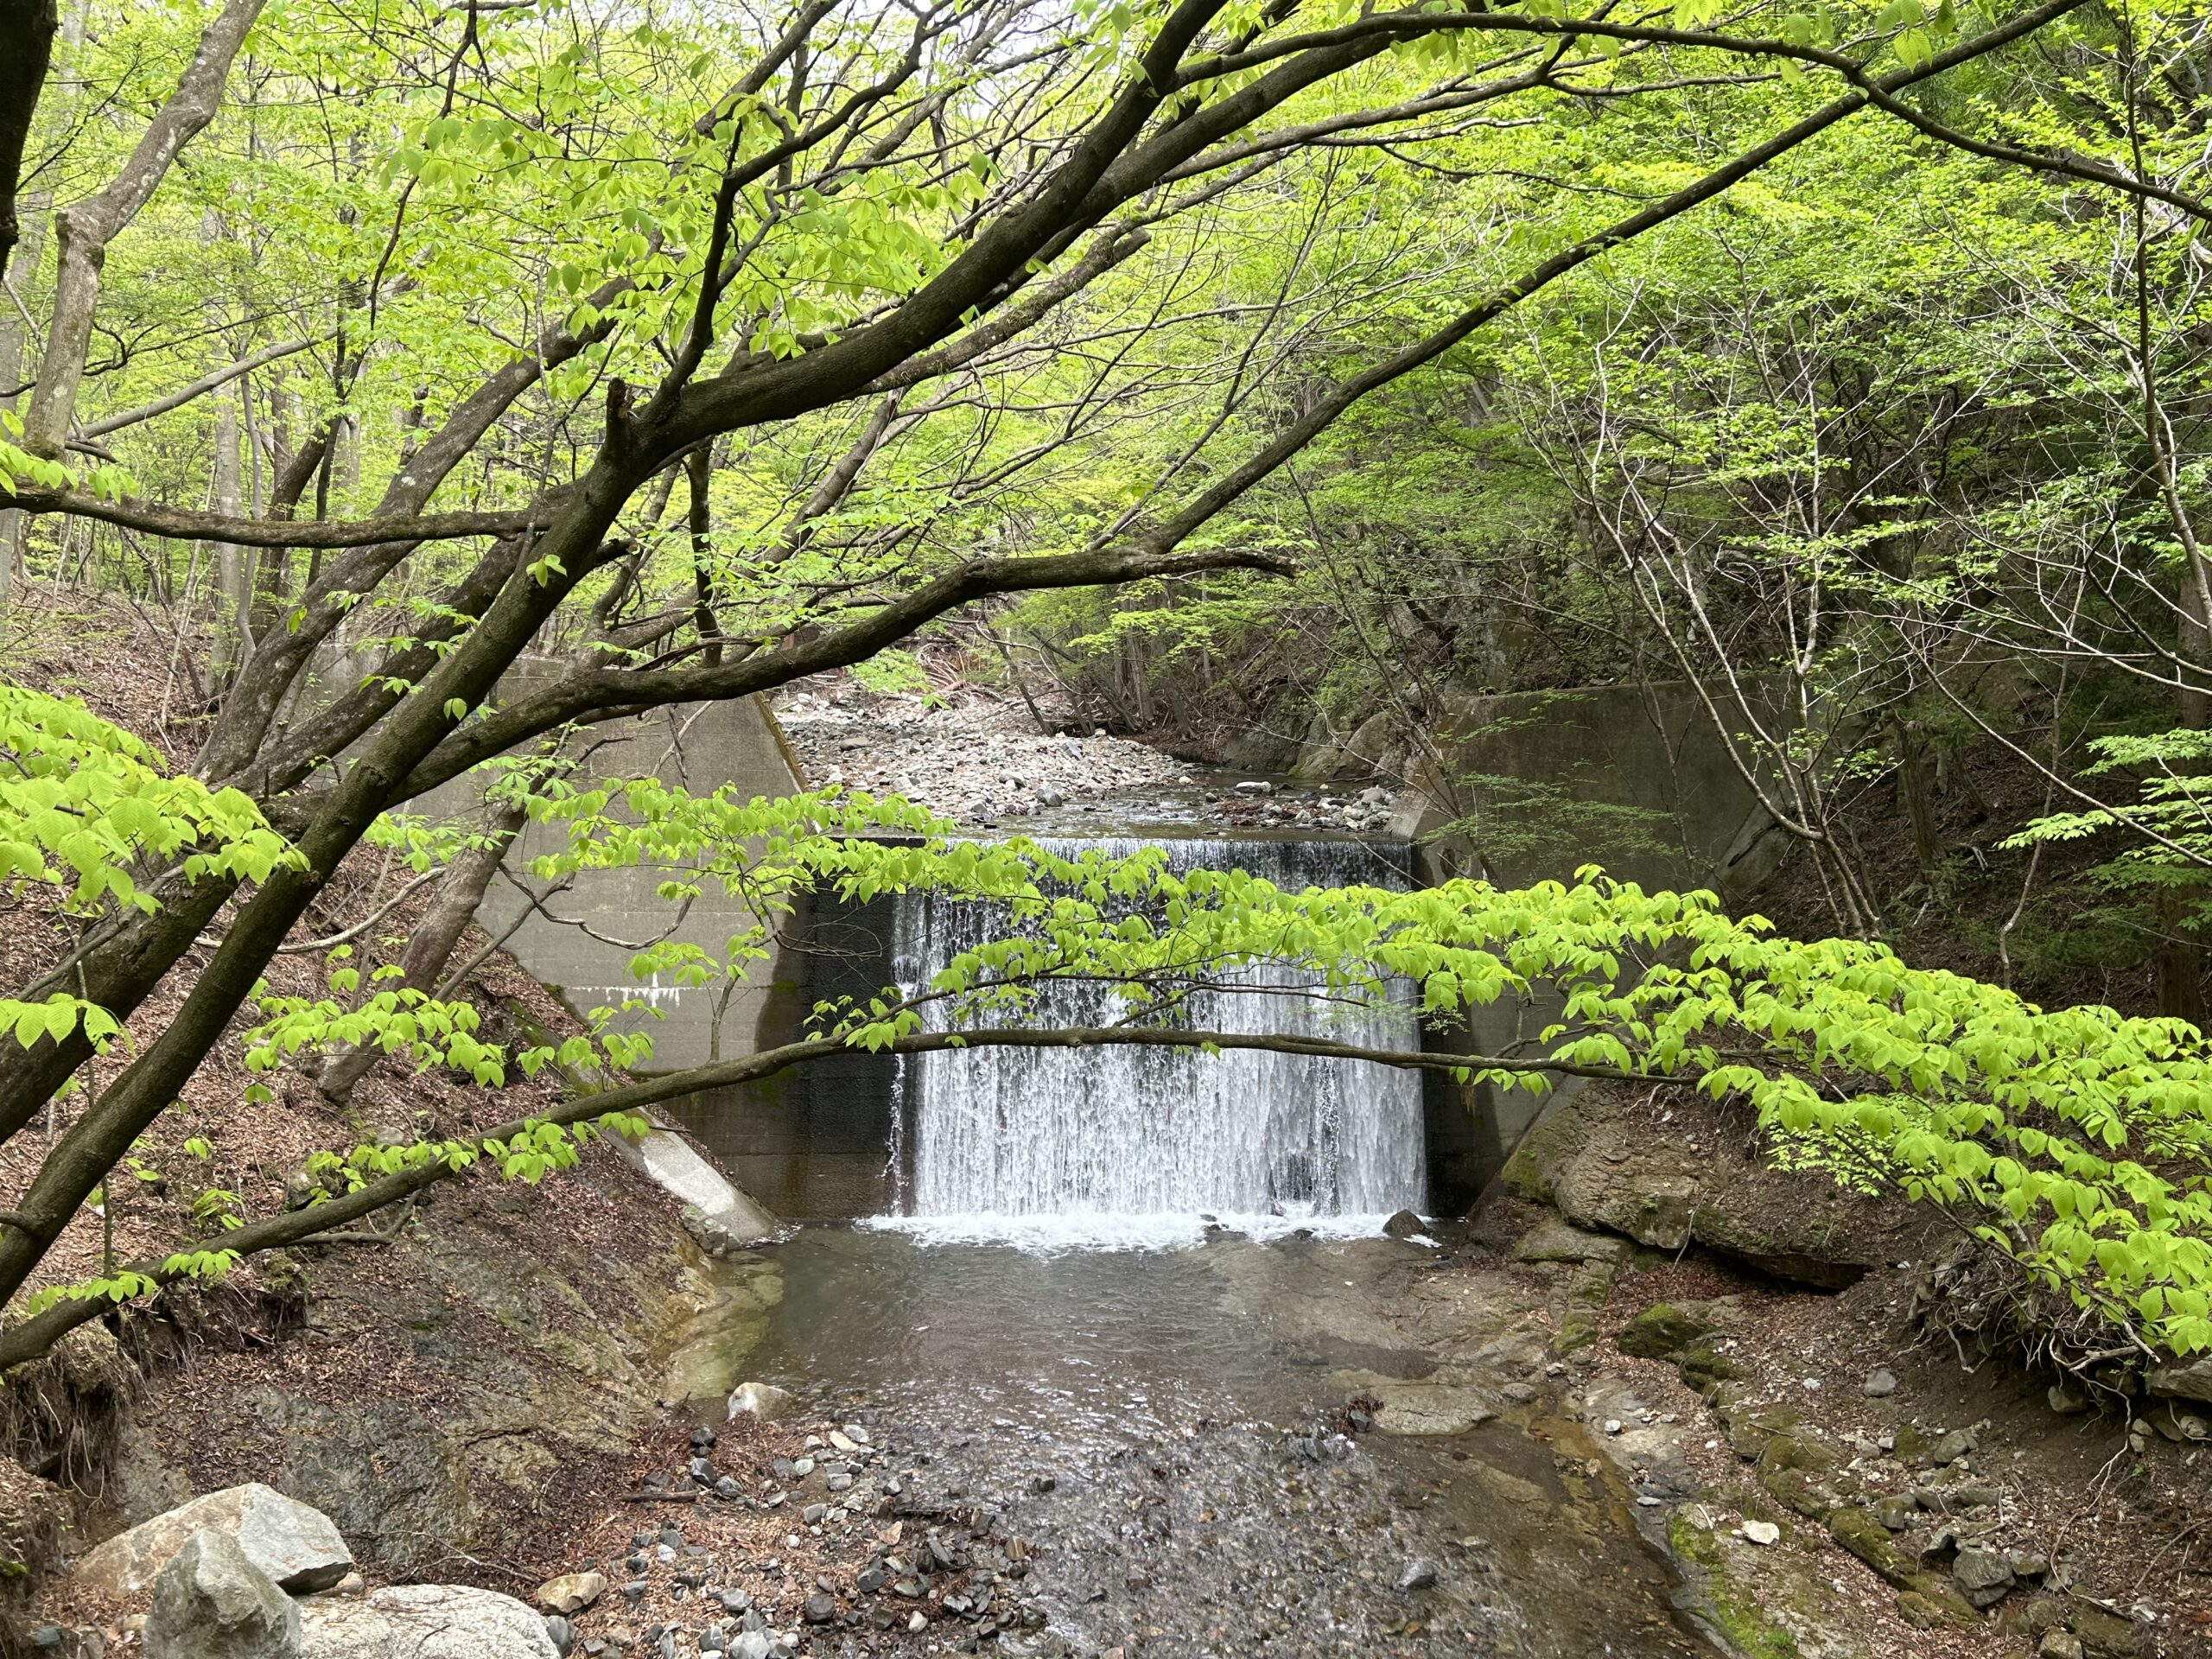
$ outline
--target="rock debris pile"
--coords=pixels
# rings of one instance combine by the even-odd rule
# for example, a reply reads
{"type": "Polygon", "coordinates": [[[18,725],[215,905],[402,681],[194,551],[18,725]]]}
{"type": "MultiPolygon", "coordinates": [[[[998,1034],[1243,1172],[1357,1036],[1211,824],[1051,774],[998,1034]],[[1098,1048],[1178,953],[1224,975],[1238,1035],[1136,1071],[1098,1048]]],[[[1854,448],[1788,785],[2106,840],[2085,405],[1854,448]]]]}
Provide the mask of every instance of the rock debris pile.
{"type": "Polygon", "coordinates": [[[1113,793],[1189,787],[1194,780],[1180,763],[1144,745],[1093,728],[1087,736],[1071,730],[1041,733],[1024,706],[969,696],[942,707],[928,708],[918,698],[880,696],[853,690],[821,694],[800,693],[781,704],[777,713],[813,785],[899,794],[969,825],[1023,818],[1113,793]]]}
{"type": "Polygon", "coordinates": [[[1230,828],[1375,833],[1388,828],[1395,795],[1379,785],[1340,796],[1184,763],[1141,742],[1045,714],[1048,732],[1024,704],[968,691],[933,708],[917,696],[885,696],[836,684],[790,696],[776,710],[810,785],[900,795],[969,828],[1085,834],[1115,823],[1183,823],[1230,828]]]}
{"type": "Polygon", "coordinates": [[[780,1659],[786,1654],[974,1649],[992,1641],[1001,1656],[1055,1656],[1065,1651],[1027,1587],[1031,1547],[1000,1518],[924,1497],[915,1480],[929,1455],[902,1453],[879,1444],[865,1423],[844,1421],[786,1427],[765,1421],[792,1406],[782,1389],[747,1382],[733,1395],[731,1422],[721,1430],[702,1426],[626,1496],[639,1508],[626,1531],[602,1529],[576,1569],[542,1584],[536,1598],[571,1649],[591,1659],[780,1659]]]}

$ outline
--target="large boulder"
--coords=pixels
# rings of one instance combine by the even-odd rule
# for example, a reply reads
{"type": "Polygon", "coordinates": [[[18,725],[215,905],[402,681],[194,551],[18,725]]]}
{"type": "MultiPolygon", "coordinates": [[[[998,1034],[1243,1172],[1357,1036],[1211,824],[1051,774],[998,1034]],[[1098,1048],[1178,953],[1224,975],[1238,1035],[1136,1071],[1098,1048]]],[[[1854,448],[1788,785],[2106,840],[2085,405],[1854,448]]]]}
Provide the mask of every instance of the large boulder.
{"type": "Polygon", "coordinates": [[[192,1534],[171,1556],[156,1578],[143,1639],[149,1659],[296,1659],[301,1652],[301,1621],[298,1607],[250,1558],[234,1538],[222,1531],[203,1530],[192,1534]]]}
{"type": "Polygon", "coordinates": [[[302,1607],[301,1659],[561,1659],[543,1618],[523,1602],[496,1592],[457,1586],[416,1585],[379,1589],[363,1599],[327,1599],[308,1602],[302,1607]]]}
{"type": "Polygon", "coordinates": [[[2212,1402],[2212,1358],[2200,1358],[2193,1361],[2154,1368],[2148,1372],[2145,1380],[2149,1392],[2155,1395],[2212,1402]]]}
{"type": "Polygon", "coordinates": [[[282,1589],[296,1594],[309,1593],[335,1585],[353,1567],[348,1547],[333,1522],[319,1510],[261,1484],[252,1483],[206,1495],[157,1516],[102,1544],[85,1557],[75,1574],[81,1587],[103,1599],[128,1599],[143,1592],[194,1534],[210,1530],[234,1540],[246,1559],[282,1589]]]}
{"type": "Polygon", "coordinates": [[[1776,1276],[1831,1289],[1847,1287],[1879,1262],[1896,1258],[1897,1214],[1846,1192],[1822,1173],[1777,1172],[1747,1151],[1744,1131],[1710,1102],[1685,1098],[1670,1108],[1670,1122],[1655,1122],[1626,1092],[1599,1084],[1557,1106],[1529,1131],[1501,1173],[1502,1184],[1513,1195],[1549,1205],[1577,1228],[1613,1232],[1648,1247],[1675,1253],[1694,1243],[1776,1276]]]}

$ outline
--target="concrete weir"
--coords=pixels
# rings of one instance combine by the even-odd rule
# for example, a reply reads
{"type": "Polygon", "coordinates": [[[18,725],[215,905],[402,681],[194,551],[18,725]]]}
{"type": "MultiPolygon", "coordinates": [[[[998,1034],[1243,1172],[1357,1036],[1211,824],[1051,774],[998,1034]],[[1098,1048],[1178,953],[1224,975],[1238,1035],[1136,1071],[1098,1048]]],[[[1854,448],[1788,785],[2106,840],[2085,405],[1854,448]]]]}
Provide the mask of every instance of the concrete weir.
{"type": "MultiPolygon", "coordinates": [[[[1147,1050],[1025,1051],[979,1049],[910,1059],[858,1053],[759,1083],[679,1099],[671,1109],[747,1187],[786,1217],[1234,1211],[1257,1207],[1344,1214],[1459,1205],[1473,1196],[1459,1176],[1467,1126],[1424,1111],[1425,1097],[1450,1115],[1465,1109],[1456,1099],[1426,1096],[1418,1077],[1383,1067],[1250,1051],[1215,1057],[1147,1050]],[[1440,1154],[1454,1173],[1431,1179],[1440,1154]]],[[[798,1013],[817,1002],[923,981],[952,953],[997,930],[994,907],[897,895],[856,906],[819,895],[793,919],[799,948],[783,956],[764,1042],[791,1034],[798,1013]]],[[[1243,867],[1293,890],[1313,883],[1404,884],[1409,850],[1399,842],[1188,836],[1159,839],[1179,867],[1243,867]]],[[[1194,1021],[1208,1027],[1302,1030],[1383,1047],[1419,1042],[1410,1007],[1352,1009],[1313,1000],[1289,988],[1213,997],[1194,1021]]],[[[1070,987],[1038,1017],[1096,1024],[1102,1010],[1077,1006],[1092,990],[1070,987]]],[[[1130,851],[1137,840],[1103,836],[1052,839],[1055,851],[1130,851]]]]}
{"type": "MultiPolygon", "coordinates": [[[[527,826],[477,912],[478,925],[580,1015],[634,1001],[645,1007],[614,1016],[612,1030],[650,1034],[655,1048],[650,1070],[671,1071],[754,1052],[778,990],[775,982],[743,982],[719,1001],[717,990],[635,980],[629,965],[638,950],[665,936],[718,952],[732,935],[753,928],[759,918],[742,901],[711,885],[678,916],[656,889],[676,871],[659,866],[584,871],[562,884],[530,875],[531,861],[566,844],[561,826],[527,826]]],[[[702,793],[730,785],[741,797],[784,798],[803,788],[797,764],[763,699],[680,705],[591,728],[581,743],[585,756],[572,781],[579,786],[650,776],[702,793]]],[[[758,1241],[775,1230],[776,1219],[664,1123],[625,1155],[686,1206],[686,1223],[703,1247],[714,1252],[758,1241]]],[[[434,791],[415,807],[428,817],[467,824],[483,822],[482,778],[467,775],[434,791]]],[[[565,672],[565,663],[526,658],[501,683],[502,700],[524,696],[565,672]]],[[[343,684],[359,665],[335,658],[319,671],[323,684],[343,684]]]]}

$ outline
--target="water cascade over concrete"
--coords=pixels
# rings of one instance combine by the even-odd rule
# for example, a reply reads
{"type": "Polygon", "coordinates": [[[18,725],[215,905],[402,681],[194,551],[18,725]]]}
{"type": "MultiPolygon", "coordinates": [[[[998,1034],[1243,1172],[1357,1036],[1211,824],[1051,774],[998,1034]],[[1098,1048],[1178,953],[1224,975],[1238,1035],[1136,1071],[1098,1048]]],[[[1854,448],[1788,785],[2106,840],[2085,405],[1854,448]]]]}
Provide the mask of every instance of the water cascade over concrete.
{"type": "MultiPolygon", "coordinates": [[[[1122,1046],[1074,1049],[981,1048],[911,1057],[902,1064],[899,1207],[930,1230],[1139,1243],[1197,1230],[1207,1217],[1262,1233],[1299,1224],[1363,1232],[1397,1209],[1423,1207],[1426,1195],[1422,1086],[1418,1072],[1377,1065],[1265,1051],[1194,1052],[1122,1046]]],[[[1318,977],[1298,970],[1254,966],[1223,978],[1255,989],[1198,992],[1177,1017],[1192,1029],[1305,1035],[1377,1049],[1418,1049],[1418,1020],[1406,995],[1365,1003],[1328,995],[1318,977]]],[[[1174,871],[1239,867],[1291,891],[1318,885],[1404,885],[1403,849],[1351,841],[1187,839],[1162,843],[1174,871]]],[[[909,988],[924,983],[959,952],[1006,934],[1008,917],[1000,906],[908,895],[899,902],[893,938],[899,980],[909,988]]],[[[1048,986],[1023,1022],[1042,1027],[1099,1027],[1128,1017],[1106,987],[1075,983],[1048,986]]],[[[1044,844],[1065,857],[1092,849],[1119,856],[1146,844],[1135,840],[1052,838],[1044,844]]]]}

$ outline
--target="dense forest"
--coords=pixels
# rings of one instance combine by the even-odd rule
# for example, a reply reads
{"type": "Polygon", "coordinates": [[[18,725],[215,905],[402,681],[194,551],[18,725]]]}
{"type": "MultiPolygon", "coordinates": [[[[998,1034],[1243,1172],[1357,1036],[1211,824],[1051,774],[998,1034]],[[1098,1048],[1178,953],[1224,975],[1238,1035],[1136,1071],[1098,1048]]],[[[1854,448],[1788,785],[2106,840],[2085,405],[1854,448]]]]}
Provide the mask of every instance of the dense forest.
{"type": "Polygon", "coordinates": [[[1939,1339],[2132,1414],[2145,1384],[2212,1352],[2212,1052],[2202,1034],[2212,918],[2212,12],[2196,0],[1361,3],[1327,0],[792,0],[0,1],[0,1358],[22,1399],[0,1418],[41,1479],[64,1469],[55,1382],[79,1333],[180,1328],[334,1240],[386,1247],[442,1185],[563,1185],[656,1108],[828,1061],[1020,1047],[1264,1051],[1380,1065],[1522,1097],[1583,1083],[1720,1111],[1768,1169],[1925,1220],[1962,1254],[1939,1339]],[[1135,850],[988,834],[913,792],[605,768],[626,732],[821,689],[926,710],[978,693],[1027,710],[1040,739],[1113,734],[1200,766],[1408,807],[1425,884],[1290,886],[1135,850]],[[1663,814],[1477,760],[1486,727],[1599,690],[1670,707],[1756,810],[1758,857],[1663,890],[1560,860],[1588,830],[1663,844],[1663,814]],[[633,999],[565,1007],[516,982],[486,893],[639,870],[668,921],[624,918],[635,979],[718,998],[707,1064],[657,1067],[633,999]],[[777,1040],[723,1042],[732,995],[765,983],[810,906],[897,893],[1000,903],[1010,924],[929,977],[822,1001],[777,1040]],[[1325,1001],[1412,996],[1426,1042],[1207,1024],[1206,1001],[1256,968],[1296,969],[1325,1001]],[[719,899],[747,918],[703,944],[679,925],[719,899]],[[1501,1046],[1486,1011],[1520,1006],[1534,1024],[1501,1046]],[[1052,987],[1104,988],[1074,1022],[1052,987]]]}

